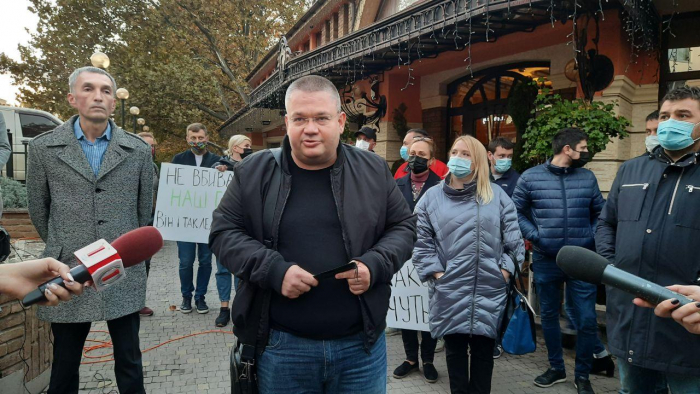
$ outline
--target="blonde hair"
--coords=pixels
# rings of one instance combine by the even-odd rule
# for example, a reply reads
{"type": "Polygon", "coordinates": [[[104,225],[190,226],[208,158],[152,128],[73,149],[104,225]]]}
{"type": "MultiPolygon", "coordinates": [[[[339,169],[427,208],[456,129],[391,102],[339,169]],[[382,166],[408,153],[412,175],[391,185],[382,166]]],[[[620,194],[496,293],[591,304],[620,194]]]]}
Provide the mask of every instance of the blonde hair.
{"type": "Polygon", "coordinates": [[[484,205],[489,203],[493,200],[494,195],[490,180],[489,174],[490,168],[486,149],[480,141],[471,136],[460,136],[454,142],[450,150],[454,149],[457,142],[461,141],[465,143],[471,155],[473,166],[474,166],[473,177],[476,181],[477,187],[477,192],[478,200],[484,205]]]}
{"type": "Polygon", "coordinates": [[[252,145],[252,142],[250,138],[244,135],[238,134],[239,135],[234,135],[229,139],[228,144],[228,149],[225,153],[230,156],[231,151],[234,146],[238,146],[246,141],[250,142],[252,145]]]}
{"type": "Polygon", "coordinates": [[[149,138],[153,139],[155,145],[156,144],[157,144],[156,138],[154,136],[151,132],[139,132],[137,135],[143,138],[145,137],[149,137],[149,138]]]}
{"type": "Polygon", "coordinates": [[[430,159],[434,159],[434,143],[431,139],[420,136],[421,137],[415,137],[414,139],[409,146],[409,152],[412,147],[415,143],[422,142],[426,143],[429,147],[430,159]]]}

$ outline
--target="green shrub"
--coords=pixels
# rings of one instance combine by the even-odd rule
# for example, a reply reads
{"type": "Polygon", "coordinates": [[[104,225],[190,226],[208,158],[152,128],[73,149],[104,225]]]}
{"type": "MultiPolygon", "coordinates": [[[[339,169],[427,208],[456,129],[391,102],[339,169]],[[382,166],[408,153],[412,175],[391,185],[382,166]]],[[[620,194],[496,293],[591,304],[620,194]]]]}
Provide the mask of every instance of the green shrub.
{"type": "Polygon", "coordinates": [[[527,131],[524,135],[523,158],[532,164],[540,164],[553,155],[552,148],[552,139],[559,130],[571,127],[577,127],[586,133],[588,137],[588,149],[593,155],[605,149],[606,145],[615,137],[623,138],[628,136],[626,129],[631,125],[630,121],[621,116],[617,116],[614,111],[618,103],[608,104],[599,101],[587,102],[581,98],[571,101],[563,99],[560,95],[549,95],[549,89],[543,89],[535,101],[536,107],[532,112],[536,115],[528,121],[527,131]]]}
{"type": "Polygon", "coordinates": [[[4,177],[0,177],[0,192],[2,195],[3,204],[5,209],[10,208],[28,208],[27,194],[27,190],[25,185],[13,179],[4,177]]]}

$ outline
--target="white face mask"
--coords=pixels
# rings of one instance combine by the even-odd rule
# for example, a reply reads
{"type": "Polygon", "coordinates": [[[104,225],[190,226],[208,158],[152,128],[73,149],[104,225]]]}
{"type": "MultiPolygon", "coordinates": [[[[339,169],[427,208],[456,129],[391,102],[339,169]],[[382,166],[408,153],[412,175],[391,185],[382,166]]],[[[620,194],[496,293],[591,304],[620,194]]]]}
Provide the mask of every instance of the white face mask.
{"type": "Polygon", "coordinates": [[[654,148],[656,148],[660,143],[657,135],[650,135],[646,137],[645,142],[646,147],[648,152],[652,152],[654,148]]]}
{"type": "Polygon", "coordinates": [[[360,149],[368,151],[370,144],[368,141],[364,140],[360,140],[358,139],[355,146],[360,149]]]}

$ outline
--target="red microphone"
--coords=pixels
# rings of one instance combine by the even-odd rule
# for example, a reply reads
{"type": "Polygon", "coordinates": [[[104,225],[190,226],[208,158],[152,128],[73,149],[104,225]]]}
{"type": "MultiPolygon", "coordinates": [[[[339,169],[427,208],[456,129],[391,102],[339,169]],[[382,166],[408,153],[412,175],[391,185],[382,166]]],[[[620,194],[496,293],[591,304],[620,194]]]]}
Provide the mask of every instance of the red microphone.
{"type": "MultiPolygon", "coordinates": [[[[101,239],[85,247],[78,250],[74,253],[80,264],[69,271],[76,282],[83,283],[92,280],[97,290],[101,291],[113,285],[126,277],[126,268],[133,266],[150,258],[158,252],[163,246],[163,240],[161,234],[155,227],[147,226],[130,231],[116,239],[110,244],[106,240],[101,239]]],[[[44,293],[47,286],[52,283],[65,288],[65,284],[60,276],[42,284],[35,290],[25,296],[22,302],[24,306],[29,306],[46,299],[44,293]]]]}

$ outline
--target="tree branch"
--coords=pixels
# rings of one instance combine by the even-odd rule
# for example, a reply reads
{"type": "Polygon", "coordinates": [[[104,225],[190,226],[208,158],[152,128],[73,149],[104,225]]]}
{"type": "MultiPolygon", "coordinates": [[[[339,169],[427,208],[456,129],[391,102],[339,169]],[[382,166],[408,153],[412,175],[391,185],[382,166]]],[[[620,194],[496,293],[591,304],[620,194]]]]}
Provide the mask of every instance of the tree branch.
{"type": "Polygon", "coordinates": [[[177,102],[188,104],[193,106],[215,118],[220,120],[225,121],[230,117],[223,113],[216,111],[201,103],[190,100],[181,99],[177,102]]]}

